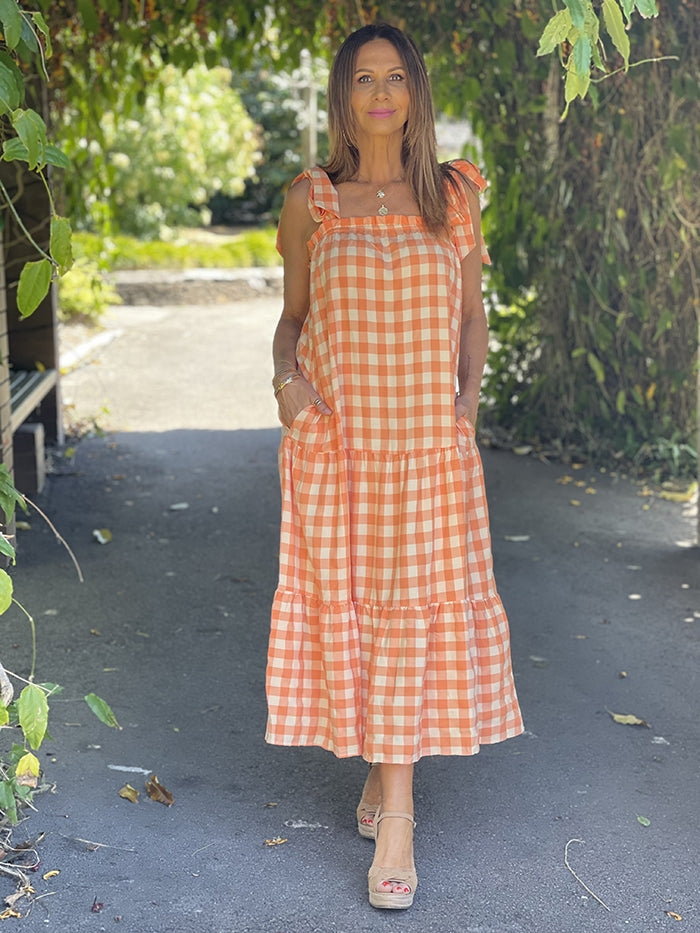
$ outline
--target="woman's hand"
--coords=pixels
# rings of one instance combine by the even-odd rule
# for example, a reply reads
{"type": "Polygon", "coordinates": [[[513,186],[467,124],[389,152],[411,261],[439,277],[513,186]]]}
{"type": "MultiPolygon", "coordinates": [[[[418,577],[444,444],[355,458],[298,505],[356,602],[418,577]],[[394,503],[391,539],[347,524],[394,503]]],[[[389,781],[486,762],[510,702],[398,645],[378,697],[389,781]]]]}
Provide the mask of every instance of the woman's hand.
{"type": "Polygon", "coordinates": [[[455,402],[455,422],[461,418],[466,416],[472,425],[476,427],[476,422],[478,410],[478,397],[474,398],[470,394],[456,395],[455,402]]]}
{"type": "MultiPolygon", "coordinates": [[[[296,417],[304,408],[313,405],[324,415],[332,415],[332,410],[318,394],[312,385],[301,375],[296,375],[294,379],[282,388],[277,394],[278,410],[280,420],[285,427],[289,428],[296,417]]],[[[281,381],[285,378],[283,374],[281,381]]]]}

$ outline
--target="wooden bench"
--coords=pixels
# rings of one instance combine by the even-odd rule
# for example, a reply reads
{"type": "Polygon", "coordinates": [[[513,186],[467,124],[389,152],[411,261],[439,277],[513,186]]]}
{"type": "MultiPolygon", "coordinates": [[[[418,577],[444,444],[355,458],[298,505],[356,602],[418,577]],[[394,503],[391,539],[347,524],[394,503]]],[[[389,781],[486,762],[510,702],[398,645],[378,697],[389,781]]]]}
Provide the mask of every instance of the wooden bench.
{"type": "Polygon", "coordinates": [[[58,380],[58,374],[55,369],[40,371],[10,371],[10,382],[11,426],[13,433],[20,427],[39,406],[49,393],[56,387],[58,380]]]}

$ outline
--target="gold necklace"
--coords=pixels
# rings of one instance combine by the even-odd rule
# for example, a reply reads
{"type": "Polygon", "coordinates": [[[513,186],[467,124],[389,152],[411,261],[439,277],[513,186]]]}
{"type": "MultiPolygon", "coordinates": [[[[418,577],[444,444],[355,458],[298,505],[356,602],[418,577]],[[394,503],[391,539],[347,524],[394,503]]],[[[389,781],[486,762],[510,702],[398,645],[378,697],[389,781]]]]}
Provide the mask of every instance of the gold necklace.
{"type": "Polygon", "coordinates": [[[378,214],[383,216],[389,213],[389,211],[386,205],[382,200],[387,196],[383,188],[385,186],[381,186],[376,193],[376,197],[382,201],[378,209],[378,214]]]}
{"type": "MultiPolygon", "coordinates": [[[[376,192],[376,198],[380,200],[381,202],[377,212],[379,215],[384,216],[388,214],[389,210],[384,201],[386,195],[385,188],[392,184],[401,183],[405,180],[400,177],[393,179],[379,187],[376,192]]],[[[364,184],[369,184],[369,181],[366,182],[359,179],[356,179],[364,184]]]]}

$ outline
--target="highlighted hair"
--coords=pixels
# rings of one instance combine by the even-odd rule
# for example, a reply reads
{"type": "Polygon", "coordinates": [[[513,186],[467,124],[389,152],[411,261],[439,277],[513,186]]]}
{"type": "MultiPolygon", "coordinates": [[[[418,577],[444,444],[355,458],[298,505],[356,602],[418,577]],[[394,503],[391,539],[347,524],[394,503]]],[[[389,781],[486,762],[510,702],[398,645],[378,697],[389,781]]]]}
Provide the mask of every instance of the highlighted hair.
{"type": "Polygon", "coordinates": [[[331,68],[328,85],[328,116],[330,147],[329,161],[323,167],[334,184],[354,180],[359,168],[359,152],[356,144],[355,123],[351,100],[356,60],[360,48],[368,42],[381,39],[389,41],[396,49],[404,65],[410,98],[409,115],[404,130],[401,156],[404,173],[427,228],[438,234],[447,232],[447,203],[444,190],[446,181],[456,186],[459,181],[468,184],[461,174],[447,163],[438,163],[434,108],[428,73],[423,57],[411,37],[399,29],[388,24],[366,25],[348,36],[339,49],[331,68]]]}

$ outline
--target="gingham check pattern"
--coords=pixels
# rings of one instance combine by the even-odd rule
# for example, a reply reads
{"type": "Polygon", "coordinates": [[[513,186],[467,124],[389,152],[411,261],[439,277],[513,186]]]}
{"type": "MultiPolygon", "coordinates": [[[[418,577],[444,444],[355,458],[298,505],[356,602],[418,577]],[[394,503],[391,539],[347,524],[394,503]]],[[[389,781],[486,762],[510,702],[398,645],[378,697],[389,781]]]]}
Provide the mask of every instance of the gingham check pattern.
{"type": "MultiPolygon", "coordinates": [[[[360,755],[373,762],[408,763],[427,755],[474,754],[481,744],[498,742],[523,731],[510,662],[508,623],[493,579],[488,518],[481,463],[470,422],[454,422],[454,398],[461,310],[460,259],[476,246],[466,199],[448,190],[452,242],[428,234],[420,218],[404,216],[339,217],[338,193],[322,169],[305,172],[311,183],[309,207],[320,225],[310,242],[311,306],[296,350],[300,368],[334,410],[330,417],[307,407],[284,434],[280,450],[282,509],[279,584],[274,598],[267,673],[268,719],[267,742],[284,745],[319,745],[342,757],[360,755]]],[[[457,165],[482,187],[485,183],[473,165],[462,161],[457,165]]]]}

